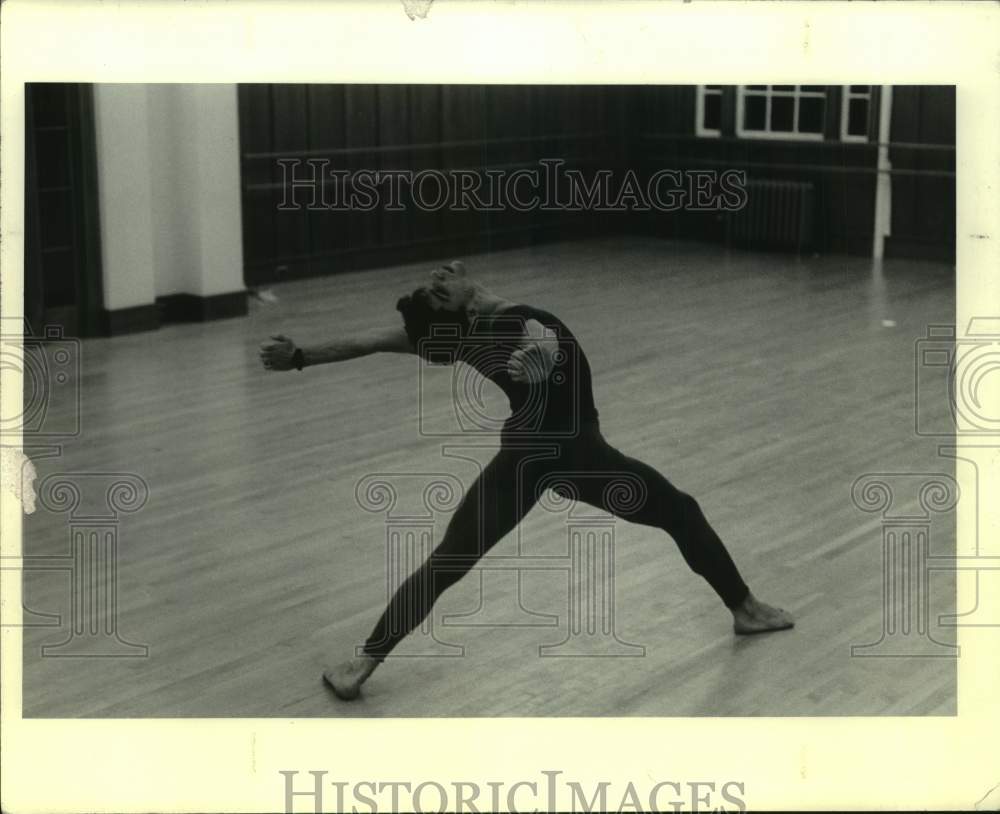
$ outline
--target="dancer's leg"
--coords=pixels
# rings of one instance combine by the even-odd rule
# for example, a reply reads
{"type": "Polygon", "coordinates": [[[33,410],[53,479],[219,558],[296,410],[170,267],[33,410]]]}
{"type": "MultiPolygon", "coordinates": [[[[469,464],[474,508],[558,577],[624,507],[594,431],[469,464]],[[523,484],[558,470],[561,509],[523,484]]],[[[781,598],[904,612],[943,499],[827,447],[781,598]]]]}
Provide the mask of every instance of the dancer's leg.
{"type": "Polygon", "coordinates": [[[607,443],[597,431],[582,436],[574,452],[573,463],[581,471],[578,479],[568,478],[576,488],[579,499],[632,522],[663,529],[673,538],[690,568],[705,578],[728,607],[736,607],[747,597],[748,589],[720,538],[709,524],[696,500],[691,496],[679,490],[651,466],[625,455],[607,443]]]}
{"type": "Polygon", "coordinates": [[[514,528],[536,501],[532,480],[535,476],[533,467],[523,465],[524,455],[519,450],[502,448],[470,487],[450,521],[443,539],[431,555],[398,589],[364,645],[364,656],[327,671],[323,676],[341,698],[354,698],[361,684],[395,647],[427,617],[438,597],[467,573],[485,553],[514,528]]]}
{"type": "Polygon", "coordinates": [[[677,488],[651,466],[625,455],[613,447],[595,429],[583,434],[574,449],[573,462],[580,471],[579,477],[570,480],[576,488],[579,499],[630,521],[664,530],[673,538],[689,567],[708,581],[727,607],[733,612],[735,630],[741,634],[792,627],[792,617],[782,610],[765,605],[753,597],[721,539],[708,522],[696,499],[677,488]]]}

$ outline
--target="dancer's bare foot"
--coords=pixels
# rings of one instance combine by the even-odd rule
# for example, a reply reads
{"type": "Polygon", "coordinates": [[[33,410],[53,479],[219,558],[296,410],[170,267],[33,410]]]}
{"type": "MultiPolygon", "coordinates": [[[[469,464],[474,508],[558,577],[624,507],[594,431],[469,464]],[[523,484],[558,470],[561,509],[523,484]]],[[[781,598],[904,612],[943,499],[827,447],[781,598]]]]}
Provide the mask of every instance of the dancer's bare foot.
{"type": "Polygon", "coordinates": [[[361,686],[379,664],[375,659],[369,656],[356,657],[324,671],[323,677],[326,682],[333,690],[337,697],[343,700],[354,700],[359,696],[361,686]]]}
{"type": "Polygon", "coordinates": [[[792,628],[794,624],[793,616],[785,610],[768,605],[756,599],[752,594],[748,594],[743,603],[732,611],[734,619],[734,632],[738,634],[751,634],[768,632],[792,628]]]}

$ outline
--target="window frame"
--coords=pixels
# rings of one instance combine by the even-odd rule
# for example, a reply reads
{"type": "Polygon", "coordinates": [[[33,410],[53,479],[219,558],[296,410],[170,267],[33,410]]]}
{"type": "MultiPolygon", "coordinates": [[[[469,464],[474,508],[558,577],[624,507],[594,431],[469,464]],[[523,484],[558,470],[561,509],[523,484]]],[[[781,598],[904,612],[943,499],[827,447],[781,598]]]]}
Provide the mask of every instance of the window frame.
{"type": "Polygon", "coordinates": [[[749,86],[738,84],[736,96],[736,136],[743,139],[806,141],[823,141],[825,137],[825,128],[819,132],[781,131],[763,130],[749,130],[745,128],[746,96],[764,96],[766,100],[765,123],[770,128],[771,99],[776,95],[794,99],[793,124],[798,128],[799,101],[804,96],[808,98],[822,98],[824,102],[824,119],[830,100],[828,91],[802,91],[800,85],[793,85],[794,92],[779,91],[775,94],[772,85],[765,85],[766,91],[753,90],[748,92],[749,86]]]}
{"type": "Polygon", "coordinates": [[[697,136],[709,138],[720,138],[722,134],[720,115],[720,127],[717,129],[708,128],[704,127],[705,98],[709,94],[718,95],[720,100],[720,114],[723,100],[723,93],[722,86],[720,85],[711,89],[706,85],[698,85],[696,95],[696,111],[695,132],[697,136]]]}
{"type": "Polygon", "coordinates": [[[873,112],[874,96],[874,86],[869,85],[866,93],[852,92],[850,84],[842,87],[841,109],[839,135],[841,141],[849,143],[870,143],[870,139],[873,112]],[[866,129],[864,135],[853,135],[848,133],[850,101],[858,98],[867,99],[868,104],[866,129]]]}

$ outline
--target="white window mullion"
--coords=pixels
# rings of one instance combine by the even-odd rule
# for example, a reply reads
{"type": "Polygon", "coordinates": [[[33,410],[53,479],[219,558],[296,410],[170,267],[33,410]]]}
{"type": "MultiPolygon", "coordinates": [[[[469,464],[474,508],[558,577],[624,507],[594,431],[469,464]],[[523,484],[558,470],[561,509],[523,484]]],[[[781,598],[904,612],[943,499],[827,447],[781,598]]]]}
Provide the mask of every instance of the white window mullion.
{"type": "Polygon", "coordinates": [[[872,105],[873,95],[872,86],[867,86],[867,91],[853,91],[851,85],[843,86],[840,122],[840,136],[842,141],[863,143],[868,141],[869,123],[873,114],[872,105]],[[865,132],[861,134],[850,134],[850,113],[851,101],[858,99],[865,100],[865,132]]]}
{"type": "Polygon", "coordinates": [[[709,96],[718,97],[720,104],[720,119],[721,117],[721,108],[722,92],[721,87],[709,89],[707,86],[697,86],[696,93],[696,112],[695,131],[696,135],[703,137],[717,137],[721,136],[721,128],[710,128],[705,126],[706,101],[709,96]]]}
{"type": "Polygon", "coordinates": [[[750,91],[747,86],[737,86],[737,135],[744,138],[765,139],[823,140],[823,132],[804,131],[800,126],[801,108],[801,100],[808,97],[822,100],[824,107],[827,103],[826,91],[803,91],[801,86],[792,86],[792,90],[776,91],[774,86],[767,85],[763,90],[750,91]],[[774,130],[772,120],[773,100],[778,97],[792,100],[793,114],[790,130],[774,130]],[[746,128],[746,111],[748,100],[753,97],[763,98],[764,104],[764,121],[762,130],[750,130],[746,128]]]}

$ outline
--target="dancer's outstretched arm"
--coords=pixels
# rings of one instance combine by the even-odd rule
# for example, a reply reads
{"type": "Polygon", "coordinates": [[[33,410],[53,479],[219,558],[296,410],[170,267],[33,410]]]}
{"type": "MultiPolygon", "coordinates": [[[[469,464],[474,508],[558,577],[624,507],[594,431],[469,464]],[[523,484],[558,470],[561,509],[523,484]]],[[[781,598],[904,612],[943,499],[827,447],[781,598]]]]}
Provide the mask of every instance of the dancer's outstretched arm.
{"type": "Polygon", "coordinates": [[[280,334],[270,336],[272,341],[261,345],[259,355],[266,370],[285,371],[297,368],[343,361],[380,352],[413,353],[414,350],[402,326],[391,328],[375,329],[351,336],[341,337],[321,344],[299,347],[292,339],[280,334]]]}

